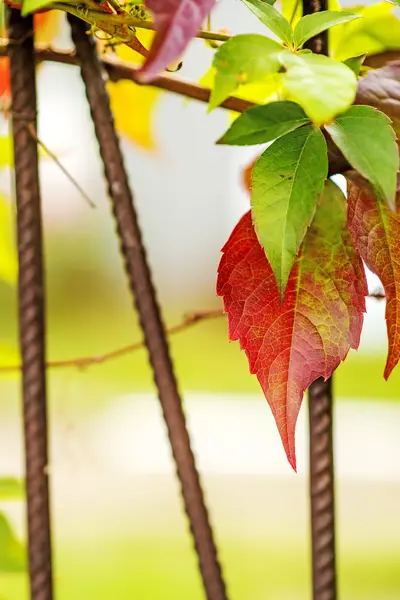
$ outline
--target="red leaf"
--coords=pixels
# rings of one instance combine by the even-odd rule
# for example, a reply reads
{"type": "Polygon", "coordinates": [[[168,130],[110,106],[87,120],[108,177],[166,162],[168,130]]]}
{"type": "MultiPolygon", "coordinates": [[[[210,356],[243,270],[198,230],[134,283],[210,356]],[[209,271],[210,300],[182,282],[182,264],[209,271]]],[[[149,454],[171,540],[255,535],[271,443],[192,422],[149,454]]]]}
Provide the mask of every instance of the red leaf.
{"type": "Polygon", "coordinates": [[[143,66],[137,72],[137,79],[145,83],[151,81],[162,71],[177,60],[200,28],[204,20],[215,4],[215,0],[146,0],[146,6],[152,11],[157,32],[148,57],[143,66]]]}
{"type": "MultiPolygon", "coordinates": [[[[355,172],[346,173],[348,180],[348,226],[353,237],[355,245],[369,269],[379,277],[385,290],[386,300],[386,316],[389,350],[384,375],[386,380],[400,359],[400,214],[392,211],[376,199],[372,189],[368,182],[355,172]]],[[[396,200],[399,211],[400,204],[398,191],[396,200]]]]}
{"type": "Polygon", "coordinates": [[[368,292],[362,262],[352,244],[351,237],[346,227],[346,204],[343,195],[333,183],[329,182],[291,273],[282,307],[274,275],[253,228],[250,211],[242,217],[223,249],[223,256],[218,269],[217,294],[223,297],[225,310],[228,314],[230,340],[239,340],[248,357],[250,372],[256,374],[271,408],[290,464],[296,471],[295,440],[295,427],[304,392],[314,380],[321,376],[328,378],[347,354],[350,347],[358,348],[365,309],[365,297],[368,292]]]}

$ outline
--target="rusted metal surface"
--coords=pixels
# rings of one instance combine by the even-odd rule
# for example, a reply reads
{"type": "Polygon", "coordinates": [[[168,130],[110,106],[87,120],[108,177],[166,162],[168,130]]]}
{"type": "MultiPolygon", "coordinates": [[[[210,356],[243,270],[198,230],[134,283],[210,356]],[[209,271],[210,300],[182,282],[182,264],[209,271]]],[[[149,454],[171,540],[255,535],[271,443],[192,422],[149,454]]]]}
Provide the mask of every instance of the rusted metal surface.
{"type": "MultiPolygon", "coordinates": [[[[337,600],[337,591],[335,551],[335,517],[334,484],[333,433],[333,406],[332,379],[325,380],[318,378],[309,388],[310,484],[310,502],[311,516],[313,600],[337,600]]],[[[313,37],[306,46],[314,52],[328,55],[328,31],[313,37]]],[[[306,15],[328,9],[327,0],[303,0],[303,14],[306,15]]]]}
{"type": "Polygon", "coordinates": [[[310,492],[311,514],[313,600],[336,600],[337,594],[335,554],[334,480],[334,471],[332,425],[332,379],[324,380],[320,378],[310,386],[309,393],[310,466],[310,492]]]}
{"type": "MultiPolygon", "coordinates": [[[[126,271],[144,335],[165,420],[180,482],[186,511],[189,519],[204,585],[208,600],[226,600],[227,594],[209,520],[185,422],[185,418],[169,352],[168,344],[147,261],[133,200],[116,133],[105,86],[104,74],[92,39],[86,34],[86,25],[69,16],[73,39],[81,65],[81,71],[103,162],[126,271]]],[[[135,118],[134,106],[131,117],[135,118]]]]}
{"type": "Polygon", "coordinates": [[[30,588],[30,600],[49,600],[53,599],[48,473],[46,395],[45,360],[45,313],[44,300],[45,296],[42,247],[41,203],[38,170],[37,144],[28,130],[29,125],[36,126],[35,58],[33,44],[33,17],[22,18],[19,11],[11,9],[8,13],[9,35],[13,42],[9,49],[12,99],[12,125],[14,149],[16,202],[17,206],[17,229],[19,268],[19,324],[22,365],[23,408],[25,444],[30,588]]]}

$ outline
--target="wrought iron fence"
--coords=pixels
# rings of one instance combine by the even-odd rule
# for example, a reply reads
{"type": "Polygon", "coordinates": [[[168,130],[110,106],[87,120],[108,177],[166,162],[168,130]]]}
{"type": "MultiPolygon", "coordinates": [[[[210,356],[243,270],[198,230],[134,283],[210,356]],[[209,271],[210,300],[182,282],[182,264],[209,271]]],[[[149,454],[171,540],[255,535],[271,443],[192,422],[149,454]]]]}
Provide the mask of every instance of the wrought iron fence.
{"type": "MultiPolygon", "coordinates": [[[[8,9],[8,23],[12,102],[12,123],[14,147],[19,269],[19,325],[22,362],[22,389],[25,441],[30,595],[32,600],[53,600],[53,591],[50,505],[48,475],[45,322],[45,305],[41,206],[36,129],[37,116],[35,66],[38,56],[34,49],[33,17],[23,18],[18,10],[8,9]]],[[[148,262],[132,194],[110,108],[103,63],[98,58],[94,42],[87,34],[87,25],[70,15],[69,21],[76,54],[69,62],[79,63],[103,164],[118,238],[133,301],[139,317],[161,404],[196,552],[207,600],[227,600],[228,596],[189,436],[162,318],[148,262]]],[[[319,379],[309,388],[310,460],[310,490],[313,590],[313,600],[336,600],[334,516],[334,482],[332,436],[332,382],[319,379]]],[[[304,15],[326,9],[325,0],[303,0],[304,15]]],[[[327,34],[322,34],[311,41],[313,52],[327,53],[327,34]]]]}

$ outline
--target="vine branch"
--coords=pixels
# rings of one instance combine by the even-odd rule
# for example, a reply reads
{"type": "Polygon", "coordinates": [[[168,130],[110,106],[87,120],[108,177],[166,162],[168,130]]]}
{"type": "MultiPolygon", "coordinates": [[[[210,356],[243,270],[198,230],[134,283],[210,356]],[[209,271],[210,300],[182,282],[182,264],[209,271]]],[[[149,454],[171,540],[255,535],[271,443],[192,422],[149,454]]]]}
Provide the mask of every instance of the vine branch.
{"type": "MultiPolygon", "coordinates": [[[[190,82],[176,76],[160,75],[153,81],[145,84],[147,85],[172,92],[185,97],[208,103],[211,91],[207,88],[198,84],[190,82]]],[[[123,80],[129,80],[141,85],[135,78],[136,68],[129,63],[103,56],[101,60],[111,82],[117,82],[123,80]]],[[[55,50],[49,46],[39,46],[35,48],[36,54],[36,60],[38,63],[46,61],[70,65],[80,65],[79,60],[75,52],[55,50]]],[[[234,97],[228,97],[221,105],[220,107],[240,113],[255,105],[254,103],[234,97]]],[[[12,39],[6,44],[0,44],[0,57],[8,56],[9,48],[13,43],[12,39]]]]}
{"type": "MultiPolygon", "coordinates": [[[[46,368],[63,368],[74,367],[80,369],[84,369],[91,366],[101,364],[137,351],[145,347],[144,339],[137,342],[120,347],[109,352],[97,355],[85,356],[66,360],[50,361],[46,363],[46,368]]],[[[202,321],[210,320],[225,316],[221,310],[208,310],[195,312],[187,315],[177,324],[166,330],[167,335],[171,335],[179,333],[189,328],[202,321]]],[[[21,371],[21,365],[8,365],[6,366],[0,366],[0,373],[7,373],[21,371]]]]}
{"type": "MultiPolygon", "coordinates": [[[[85,356],[63,360],[47,361],[46,368],[71,368],[84,369],[95,365],[99,365],[109,361],[115,359],[128,355],[145,347],[144,339],[130,344],[126,345],[102,354],[85,356]]],[[[201,322],[216,319],[225,316],[225,313],[218,309],[197,312],[186,314],[180,322],[165,331],[168,336],[183,332],[188,329],[201,322]]],[[[17,364],[12,365],[0,365],[0,374],[5,373],[17,372],[21,370],[21,366],[17,364]]],[[[379,301],[385,299],[385,295],[381,289],[376,289],[370,293],[368,297],[379,301]]]]}

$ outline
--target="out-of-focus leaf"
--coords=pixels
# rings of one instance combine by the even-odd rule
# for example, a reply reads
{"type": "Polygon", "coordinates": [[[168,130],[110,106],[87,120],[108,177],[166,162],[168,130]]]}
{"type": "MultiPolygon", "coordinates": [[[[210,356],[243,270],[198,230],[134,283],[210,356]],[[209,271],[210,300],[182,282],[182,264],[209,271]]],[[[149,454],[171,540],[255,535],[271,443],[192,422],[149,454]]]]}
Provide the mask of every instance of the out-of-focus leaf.
{"type": "Polygon", "coordinates": [[[362,65],[367,55],[365,54],[361,54],[363,55],[356,56],[343,61],[349,68],[351,68],[355,75],[359,75],[361,68],[362,65]]]}
{"type": "Polygon", "coordinates": [[[295,27],[293,36],[296,48],[300,47],[307,41],[316,35],[333,27],[343,23],[349,22],[355,19],[359,19],[362,15],[347,11],[342,11],[336,12],[327,10],[307,15],[301,18],[295,27]]]}
{"type": "MultiPolygon", "coordinates": [[[[110,82],[106,83],[117,129],[119,133],[125,136],[136,145],[146,150],[154,150],[157,146],[155,138],[153,119],[155,107],[162,94],[160,90],[154,87],[138,85],[131,81],[110,82]]],[[[135,64],[139,64],[144,60],[138,54],[126,46],[121,44],[116,51],[117,55],[121,60],[135,64]]],[[[143,30],[137,33],[140,42],[148,46],[154,36],[153,32],[143,30]]]]}
{"type": "Polygon", "coordinates": [[[295,427],[304,391],[318,376],[329,377],[351,348],[358,348],[365,309],[365,297],[368,292],[362,262],[354,248],[346,223],[346,203],[342,193],[332,182],[328,182],[291,273],[284,301],[281,305],[273,272],[254,232],[250,212],[246,213],[238,223],[222,251],[223,255],[218,269],[217,294],[223,297],[224,309],[228,314],[230,340],[239,340],[248,357],[250,372],[256,374],[272,411],[290,464],[296,470],[295,439],[295,427]]]}
{"type": "Polygon", "coordinates": [[[215,0],[147,0],[146,5],[152,13],[157,32],[145,63],[137,73],[137,79],[144,83],[151,81],[162,71],[179,58],[197,32],[215,4],[215,0]]]}
{"type": "Polygon", "coordinates": [[[14,533],[11,526],[4,513],[0,513],[0,572],[23,572],[26,568],[26,554],[25,549],[14,533]]]}
{"type": "Polygon", "coordinates": [[[300,106],[292,102],[286,101],[279,101],[260,106],[254,107],[247,110],[234,122],[230,128],[217,143],[221,144],[238,145],[247,145],[262,144],[276,139],[287,133],[296,129],[309,122],[309,120],[300,106]]]}
{"type": "Polygon", "coordinates": [[[257,235],[275,275],[281,300],[283,300],[290,273],[300,246],[314,215],[319,197],[323,189],[328,170],[327,151],[325,140],[320,129],[309,126],[305,126],[283,136],[268,147],[255,164],[252,173],[252,192],[251,196],[252,214],[257,235]]]}
{"type": "Polygon", "coordinates": [[[38,10],[43,8],[52,3],[52,0],[23,0],[22,5],[21,11],[22,15],[25,15],[36,12],[38,10]]]}
{"type": "Polygon", "coordinates": [[[369,269],[379,277],[385,290],[386,302],[386,320],[389,345],[389,350],[384,375],[386,380],[400,359],[400,215],[400,203],[399,193],[397,197],[397,212],[389,210],[387,206],[377,200],[371,187],[366,180],[356,173],[351,172],[347,174],[348,185],[348,225],[356,247],[369,269]]]}
{"type": "Polygon", "coordinates": [[[10,202],[4,195],[0,194],[0,279],[12,286],[16,284],[18,270],[17,257],[14,236],[14,223],[12,207],[10,202]]]}
{"type": "Polygon", "coordinates": [[[355,75],[351,69],[342,63],[337,62],[323,55],[309,54],[295,54],[285,51],[281,56],[281,61],[286,70],[283,79],[283,85],[287,93],[287,99],[298,103],[314,123],[318,125],[330,122],[336,115],[343,112],[349,108],[353,102],[356,94],[357,80],[355,75]]]}
{"type": "Polygon", "coordinates": [[[371,182],[379,199],[387,203],[395,211],[395,199],[397,184],[397,173],[399,169],[399,156],[395,133],[391,126],[390,120],[385,114],[370,106],[353,106],[345,113],[339,116],[326,128],[335,143],[352,166],[367,179],[371,182]]]}
{"type": "MultiPolygon", "coordinates": [[[[20,365],[21,361],[19,350],[16,346],[13,346],[3,341],[0,344],[0,365],[4,367],[20,365]]],[[[14,372],[15,375],[19,376],[18,370],[14,372]]]]}
{"type": "Polygon", "coordinates": [[[0,170],[4,168],[13,166],[13,150],[12,137],[8,135],[0,137],[0,170]]]}
{"type": "Polygon", "coordinates": [[[337,60],[343,61],[354,56],[362,54],[373,54],[387,50],[400,48],[400,20],[393,14],[394,6],[386,2],[380,2],[369,6],[361,6],[351,7],[352,11],[360,14],[363,18],[337,26],[329,32],[329,42],[330,54],[337,60]]]}
{"type": "Polygon", "coordinates": [[[293,31],[287,19],[277,10],[267,2],[259,0],[242,0],[246,5],[257,17],[271,31],[281,40],[290,47],[293,39],[293,31]]]}
{"type": "Polygon", "coordinates": [[[278,55],[282,50],[282,46],[276,42],[264,36],[253,34],[243,34],[231,38],[220,47],[214,56],[213,65],[216,70],[216,76],[210,99],[210,111],[222,103],[240,84],[261,82],[270,75],[277,72],[280,67],[278,55]]]}
{"type": "Polygon", "coordinates": [[[400,135],[400,61],[395,61],[382,68],[370,71],[363,77],[359,81],[355,100],[355,104],[362,105],[371,105],[385,113],[392,121],[393,127],[399,137],[400,135]]]}
{"type": "Polygon", "coordinates": [[[291,25],[293,27],[295,26],[302,16],[302,0],[281,0],[281,5],[282,13],[291,25]]]}
{"type": "Polygon", "coordinates": [[[0,501],[7,500],[20,500],[24,498],[25,494],[25,485],[23,481],[19,479],[12,477],[0,477],[0,501]]]}

